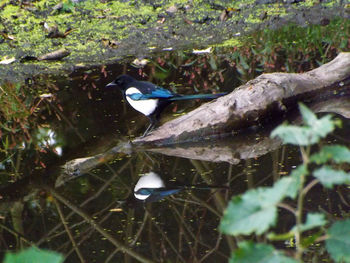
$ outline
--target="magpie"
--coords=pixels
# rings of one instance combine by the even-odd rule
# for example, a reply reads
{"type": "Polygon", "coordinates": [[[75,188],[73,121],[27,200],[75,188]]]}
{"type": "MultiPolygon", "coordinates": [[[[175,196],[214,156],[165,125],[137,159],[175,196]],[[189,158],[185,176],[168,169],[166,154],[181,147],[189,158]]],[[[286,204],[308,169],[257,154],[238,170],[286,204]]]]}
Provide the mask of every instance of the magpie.
{"type": "Polygon", "coordinates": [[[201,99],[214,99],[227,94],[228,93],[208,94],[184,95],[177,94],[170,91],[147,81],[139,81],[128,75],[120,75],[112,82],[106,85],[106,87],[111,87],[118,86],[123,94],[123,98],[136,110],[140,112],[149,118],[150,124],[144,133],[143,137],[147,135],[149,131],[151,131],[159,121],[160,115],[164,108],[174,101],[182,100],[201,99]]]}
{"type": "Polygon", "coordinates": [[[184,190],[199,190],[220,189],[230,189],[226,186],[202,185],[185,185],[177,183],[173,183],[173,185],[165,185],[164,181],[159,175],[154,172],[150,172],[142,175],[139,179],[134,188],[134,196],[138,201],[147,202],[153,202],[158,201],[166,197],[180,192],[184,190]]]}

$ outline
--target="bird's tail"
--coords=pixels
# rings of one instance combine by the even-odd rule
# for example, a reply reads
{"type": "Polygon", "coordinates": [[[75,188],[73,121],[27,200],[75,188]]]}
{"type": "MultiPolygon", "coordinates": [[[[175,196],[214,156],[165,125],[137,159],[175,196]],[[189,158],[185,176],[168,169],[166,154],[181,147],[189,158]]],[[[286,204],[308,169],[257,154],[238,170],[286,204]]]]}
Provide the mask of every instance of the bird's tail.
{"type": "Polygon", "coordinates": [[[186,185],[182,186],[183,189],[190,190],[202,190],[219,189],[230,189],[230,187],[229,186],[221,185],[186,185]]]}
{"type": "Polygon", "coordinates": [[[170,98],[168,100],[172,101],[183,100],[200,99],[215,99],[222,96],[226,95],[228,93],[218,93],[216,94],[204,94],[186,95],[181,95],[170,98]]]}

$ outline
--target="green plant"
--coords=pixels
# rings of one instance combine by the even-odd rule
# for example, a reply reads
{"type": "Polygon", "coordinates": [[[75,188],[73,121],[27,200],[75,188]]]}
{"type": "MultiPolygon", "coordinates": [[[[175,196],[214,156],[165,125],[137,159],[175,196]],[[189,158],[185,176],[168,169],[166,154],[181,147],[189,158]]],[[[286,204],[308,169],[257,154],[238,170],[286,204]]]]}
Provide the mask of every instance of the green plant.
{"type": "Polygon", "coordinates": [[[35,247],[32,247],[21,251],[17,253],[13,253],[7,252],[5,256],[4,263],[18,263],[22,262],[31,263],[48,263],[46,262],[55,263],[62,263],[64,259],[62,255],[58,253],[51,251],[47,250],[43,250],[35,247]]]}
{"type": "Polygon", "coordinates": [[[299,146],[303,162],[288,176],[282,178],[269,187],[262,187],[250,190],[239,196],[233,197],[226,210],[220,224],[220,230],[224,233],[235,236],[239,235],[264,234],[271,240],[286,240],[295,239],[295,252],[293,258],[287,256],[270,245],[250,242],[242,242],[238,244],[238,249],[233,252],[230,262],[301,262],[304,253],[311,244],[320,242],[325,240],[327,250],[333,260],[337,262],[350,262],[350,251],[348,247],[350,240],[350,218],[330,224],[323,213],[317,212],[305,213],[304,208],[304,201],[307,194],[315,185],[320,184],[327,188],[331,188],[335,185],[350,183],[350,174],[337,168],[342,163],[350,163],[350,151],[347,147],[339,145],[330,145],[322,147],[318,152],[311,154],[311,146],[318,143],[341,124],[330,115],[319,118],[304,105],[299,104],[304,123],[303,127],[283,124],[271,132],[271,137],[280,137],[283,142],[299,146]],[[293,213],[296,223],[287,233],[277,234],[267,231],[276,224],[278,216],[278,208],[284,208],[293,213]],[[296,200],[296,209],[282,202],[288,198],[296,200]],[[306,231],[311,231],[312,235],[305,235],[306,231]]]}

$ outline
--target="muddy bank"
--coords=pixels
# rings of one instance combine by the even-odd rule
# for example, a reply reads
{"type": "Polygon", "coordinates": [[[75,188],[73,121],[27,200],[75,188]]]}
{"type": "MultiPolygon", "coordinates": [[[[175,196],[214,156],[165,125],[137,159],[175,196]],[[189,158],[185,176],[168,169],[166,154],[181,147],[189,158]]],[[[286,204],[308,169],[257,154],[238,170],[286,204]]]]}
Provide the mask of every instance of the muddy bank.
{"type": "Polygon", "coordinates": [[[336,1],[323,1],[319,4],[312,1],[285,1],[285,3],[275,3],[275,1],[236,1],[232,2],[203,0],[194,2],[190,1],[157,1],[150,3],[146,1],[137,2],[133,1],[114,2],[96,1],[48,2],[44,0],[31,3],[19,3],[8,1],[2,2],[0,9],[0,62],[6,59],[15,60],[11,64],[1,64],[0,80],[19,81],[40,73],[54,74],[72,71],[79,68],[111,63],[130,57],[140,57],[149,56],[166,48],[191,50],[195,48],[202,48],[220,43],[229,46],[240,45],[238,36],[242,36],[250,32],[267,28],[276,28],[289,23],[295,23],[303,26],[313,24],[327,25],[332,18],[337,17],[350,18],[349,5],[336,1]],[[56,51],[63,48],[68,51],[69,55],[52,60],[36,60],[31,58],[39,58],[48,53],[56,51]]]}

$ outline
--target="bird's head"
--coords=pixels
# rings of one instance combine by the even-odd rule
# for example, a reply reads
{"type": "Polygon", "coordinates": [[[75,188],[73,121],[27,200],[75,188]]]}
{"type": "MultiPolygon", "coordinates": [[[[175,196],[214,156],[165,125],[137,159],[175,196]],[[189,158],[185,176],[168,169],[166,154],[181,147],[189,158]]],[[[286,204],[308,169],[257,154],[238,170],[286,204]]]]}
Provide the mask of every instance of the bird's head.
{"type": "Polygon", "coordinates": [[[127,85],[131,82],[135,81],[136,80],[132,77],[128,75],[119,75],[115,80],[105,86],[107,87],[111,87],[118,86],[119,88],[123,90],[126,89],[127,85]]]}

